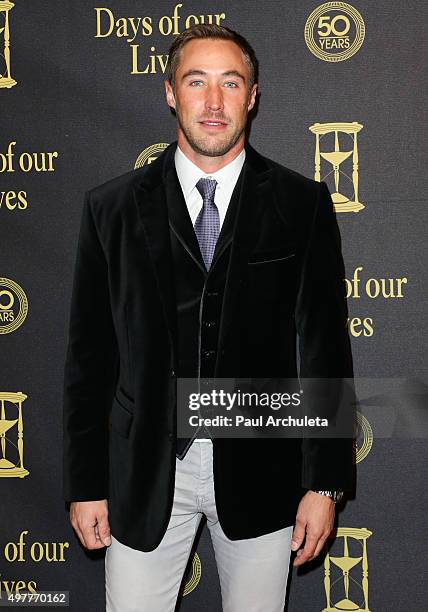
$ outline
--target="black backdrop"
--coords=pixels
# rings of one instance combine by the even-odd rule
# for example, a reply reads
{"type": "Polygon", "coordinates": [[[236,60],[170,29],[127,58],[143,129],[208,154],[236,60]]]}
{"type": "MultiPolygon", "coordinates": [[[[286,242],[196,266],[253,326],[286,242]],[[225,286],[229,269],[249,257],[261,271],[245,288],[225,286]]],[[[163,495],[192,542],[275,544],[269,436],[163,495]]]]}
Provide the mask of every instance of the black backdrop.
{"type": "MultiPolygon", "coordinates": [[[[318,41],[322,16],[330,26],[335,15],[349,16],[351,42],[365,34],[360,48],[347,59],[335,61],[333,46],[322,59],[309,49],[304,31],[309,17],[321,5],[310,0],[183,2],[125,0],[90,3],[86,1],[16,0],[15,5],[0,1],[0,52],[10,32],[10,63],[0,69],[1,286],[0,291],[1,359],[0,422],[18,418],[19,391],[25,395],[21,405],[22,421],[3,433],[0,449],[0,597],[25,585],[38,590],[69,590],[71,610],[104,610],[104,553],[84,552],[73,532],[61,497],[62,381],[72,276],[83,191],[131,169],[147,147],[175,140],[175,120],[165,102],[162,69],[173,35],[159,32],[159,20],[167,28],[176,10],[180,32],[190,15],[221,15],[220,22],[241,32],[253,44],[260,61],[260,101],[250,138],[254,147],[267,156],[308,176],[315,177],[316,137],[310,129],[315,123],[336,125],[340,150],[352,151],[352,137],[341,131],[340,123],[360,123],[357,142],[359,199],[365,207],[356,212],[338,212],[348,279],[360,277],[358,298],[354,290],[348,298],[356,376],[371,380],[371,389],[390,390],[403,383],[419,396],[400,395],[404,414],[423,398],[427,372],[425,333],[426,241],[427,199],[424,189],[426,150],[426,38],[423,24],[428,12],[425,2],[358,1],[350,5],[326,2],[312,31],[318,41]],[[152,34],[133,33],[128,19],[128,41],[115,26],[108,36],[110,16],[117,18],[151,18],[152,34]],[[375,295],[383,279],[402,279],[402,295],[375,295]],[[12,474],[5,458],[19,464],[18,427],[22,427],[23,473],[12,474]],[[160,55],[152,65],[150,56],[160,55]]],[[[362,541],[366,541],[366,557],[351,572],[350,598],[365,610],[394,612],[423,610],[428,593],[423,581],[426,541],[426,429],[404,436],[378,435],[368,415],[361,417],[357,497],[339,511],[335,555],[343,556],[345,535],[349,545],[347,556],[363,556],[362,541]]],[[[219,587],[209,536],[204,530],[189,568],[181,610],[221,610],[219,587]]],[[[287,609],[293,612],[326,610],[325,553],[311,564],[291,573],[287,609]]],[[[352,156],[342,164],[338,191],[352,202],[352,156]]],[[[320,173],[332,192],[336,191],[331,165],[323,158],[320,173]]],[[[332,611],[342,573],[331,565],[332,611]]],[[[324,151],[334,151],[334,131],[320,140],[324,151]]],[[[336,31],[343,30],[346,19],[336,20],[336,31]]],[[[393,407],[394,391],[385,404],[393,407]]]]}

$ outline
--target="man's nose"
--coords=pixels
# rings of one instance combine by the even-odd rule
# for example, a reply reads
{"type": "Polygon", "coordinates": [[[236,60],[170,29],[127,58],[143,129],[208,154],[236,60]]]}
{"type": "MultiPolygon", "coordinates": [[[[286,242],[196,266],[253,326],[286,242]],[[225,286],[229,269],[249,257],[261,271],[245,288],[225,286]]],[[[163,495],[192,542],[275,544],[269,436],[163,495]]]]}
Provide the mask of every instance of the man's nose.
{"type": "Polygon", "coordinates": [[[219,110],[223,108],[223,97],[222,92],[220,87],[216,86],[210,86],[207,90],[206,103],[206,107],[211,110],[219,110]]]}

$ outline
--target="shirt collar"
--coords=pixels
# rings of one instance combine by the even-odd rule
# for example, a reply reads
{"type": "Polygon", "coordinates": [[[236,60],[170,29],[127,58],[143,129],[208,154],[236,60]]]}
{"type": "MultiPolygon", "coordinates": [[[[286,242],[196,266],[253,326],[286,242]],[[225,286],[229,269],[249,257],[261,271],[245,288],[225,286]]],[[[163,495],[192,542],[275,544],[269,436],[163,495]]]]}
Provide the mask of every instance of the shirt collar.
{"type": "Polygon", "coordinates": [[[177,173],[185,198],[189,196],[191,192],[200,178],[214,178],[217,182],[220,188],[230,182],[232,178],[238,176],[244,162],[246,153],[245,148],[230,162],[218,171],[208,174],[206,173],[189,159],[177,145],[175,153],[175,165],[177,173]]]}

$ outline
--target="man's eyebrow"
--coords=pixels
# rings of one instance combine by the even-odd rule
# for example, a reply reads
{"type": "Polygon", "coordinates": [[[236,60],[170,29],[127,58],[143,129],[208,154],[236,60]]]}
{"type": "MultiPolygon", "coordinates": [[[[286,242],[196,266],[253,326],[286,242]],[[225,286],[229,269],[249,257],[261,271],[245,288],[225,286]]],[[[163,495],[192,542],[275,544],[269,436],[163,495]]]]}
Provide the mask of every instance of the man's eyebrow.
{"type": "MultiPolygon", "coordinates": [[[[182,75],[182,80],[189,76],[198,75],[205,75],[209,74],[205,71],[198,69],[191,69],[187,71],[182,75]]],[[[237,77],[241,79],[245,82],[245,78],[239,71],[235,70],[229,70],[222,73],[221,76],[233,76],[237,77]]]]}

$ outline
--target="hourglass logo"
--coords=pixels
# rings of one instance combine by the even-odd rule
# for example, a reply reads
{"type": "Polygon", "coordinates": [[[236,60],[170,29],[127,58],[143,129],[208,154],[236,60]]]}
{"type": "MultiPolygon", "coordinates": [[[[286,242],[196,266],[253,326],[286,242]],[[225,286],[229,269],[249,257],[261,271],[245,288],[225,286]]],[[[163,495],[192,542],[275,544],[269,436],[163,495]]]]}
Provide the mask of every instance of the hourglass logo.
{"type": "Polygon", "coordinates": [[[326,602],[323,612],[337,612],[338,610],[369,611],[368,592],[368,566],[367,541],[373,532],[365,528],[349,528],[343,527],[337,529],[333,536],[335,540],[325,557],[324,564],[324,583],[326,602]]]}
{"type": "Polygon", "coordinates": [[[359,200],[359,159],[357,135],[364,126],[356,122],[338,122],[336,123],[315,123],[308,128],[316,136],[315,151],[315,170],[314,177],[316,181],[334,182],[331,195],[336,212],[358,212],[366,206],[359,200]],[[321,167],[323,162],[327,162],[326,168],[321,167]]]}
{"type": "Polygon", "coordinates": [[[11,77],[10,54],[10,43],[9,20],[9,12],[15,5],[11,2],[7,0],[0,2],[0,44],[2,47],[3,53],[0,52],[0,88],[12,88],[17,82],[11,77]]]}
{"type": "Polygon", "coordinates": [[[158,156],[161,153],[169,146],[168,143],[158,143],[149,146],[141,152],[136,161],[134,167],[134,169],[140,168],[145,165],[152,163],[158,156]]]}
{"type": "Polygon", "coordinates": [[[359,50],[363,43],[365,35],[365,25],[361,14],[352,6],[344,2],[327,2],[316,8],[309,16],[305,26],[304,34],[306,43],[309,49],[315,56],[324,61],[335,62],[347,60],[359,50]]]}
{"type": "Polygon", "coordinates": [[[24,452],[24,443],[22,405],[27,396],[20,392],[0,392],[0,478],[5,477],[17,477],[22,478],[28,475],[29,471],[24,468],[23,456],[24,452]]]}
{"type": "Polygon", "coordinates": [[[15,282],[7,278],[0,278],[0,334],[9,333],[16,330],[24,321],[27,315],[28,309],[28,300],[22,288],[15,282]]]}

